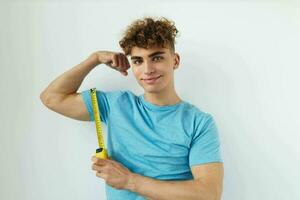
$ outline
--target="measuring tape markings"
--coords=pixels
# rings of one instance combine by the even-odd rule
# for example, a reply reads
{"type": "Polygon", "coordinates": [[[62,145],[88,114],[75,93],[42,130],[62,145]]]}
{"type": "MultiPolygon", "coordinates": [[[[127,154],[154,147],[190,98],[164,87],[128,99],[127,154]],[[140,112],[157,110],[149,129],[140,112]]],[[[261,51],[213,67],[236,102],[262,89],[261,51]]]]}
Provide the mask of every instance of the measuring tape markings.
{"type": "Polygon", "coordinates": [[[99,148],[97,149],[96,150],[96,157],[103,159],[105,159],[108,157],[106,148],[105,147],[104,139],[103,138],[103,133],[100,118],[100,113],[98,105],[98,102],[96,94],[96,88],[91,88],[93,89],[90,89],[92,105],[93,109],[95,123],[96,127],[96,131],[97,135],[99,148]]]}

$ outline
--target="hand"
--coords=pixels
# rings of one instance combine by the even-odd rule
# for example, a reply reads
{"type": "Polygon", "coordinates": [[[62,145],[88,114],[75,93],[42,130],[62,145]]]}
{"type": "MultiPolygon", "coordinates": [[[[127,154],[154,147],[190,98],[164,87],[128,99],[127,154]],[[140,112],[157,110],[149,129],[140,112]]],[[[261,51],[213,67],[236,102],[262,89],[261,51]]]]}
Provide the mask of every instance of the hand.
{"type": "Polygon", "coordinates": [[[105,159],[101,159],[94,156],[92,158],[93,163],[92,168],[96,172],[96,176],[105,180],[106,183],[117,189],[131,189],[133,186],[135,174],[125,167],[120,163],[111,159],[112,158],[105,159]]]}
{"type": "Polygon", "coordinates": [[[118,71],[124,75],[125,76],[129,75],[128,74],[127,70],[130,68],[130,65],[128,60],[124,53],[115,52],[109,51],[98,51],[94,53],[96,54],[96,55],[100,64],[104,63],[105,64],[110,67],[118,71]]]}

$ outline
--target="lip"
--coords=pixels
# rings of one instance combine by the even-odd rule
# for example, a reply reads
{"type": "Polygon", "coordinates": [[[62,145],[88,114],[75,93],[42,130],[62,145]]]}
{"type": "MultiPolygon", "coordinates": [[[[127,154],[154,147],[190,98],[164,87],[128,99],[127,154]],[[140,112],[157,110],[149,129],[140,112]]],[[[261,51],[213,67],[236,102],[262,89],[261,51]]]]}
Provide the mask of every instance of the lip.
{"type": "Polygon", "coordinates": [[[150,78],[146,78],[141,80],[146,80],[159,79],[157,78],[161,77],[161,75],[156,77],[150,78]]]}
{"type": "Polygon", "coordinates": [[[154,84],[161,76],[156,77],[158,78],[148,79],[142,79],[145,83],[150,84],[154,84]]]}

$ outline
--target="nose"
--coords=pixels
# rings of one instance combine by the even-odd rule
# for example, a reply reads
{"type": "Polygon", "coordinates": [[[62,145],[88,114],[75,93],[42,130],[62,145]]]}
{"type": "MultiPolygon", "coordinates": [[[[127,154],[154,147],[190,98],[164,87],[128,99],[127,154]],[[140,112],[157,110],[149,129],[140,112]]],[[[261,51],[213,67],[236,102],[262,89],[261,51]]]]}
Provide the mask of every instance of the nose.
{"type": "Polygon", "coordinates": [[[144,73],[146,74],[150,74],[154,72],[154,69],[151,63],[145,62],[144,73]]]}

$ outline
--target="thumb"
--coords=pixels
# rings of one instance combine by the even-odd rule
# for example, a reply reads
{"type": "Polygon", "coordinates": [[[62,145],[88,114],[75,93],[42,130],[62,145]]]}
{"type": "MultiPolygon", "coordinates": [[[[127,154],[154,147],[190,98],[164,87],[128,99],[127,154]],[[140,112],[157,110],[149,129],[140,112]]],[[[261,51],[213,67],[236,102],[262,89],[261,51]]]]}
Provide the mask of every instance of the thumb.
{"type": "Polygon", "coordinates": [[[125,76],[129,75],[128,74],[128,72],[126,71],[121,71],[121,73],[125,76]]]}
{"type": "Polygon", "coordinates": [[[116,67],[117,66],[116,62],[113,61],[115,60],[107,60],[109,61],[105,62],[105,64],[111,67],[116,67]]]}

